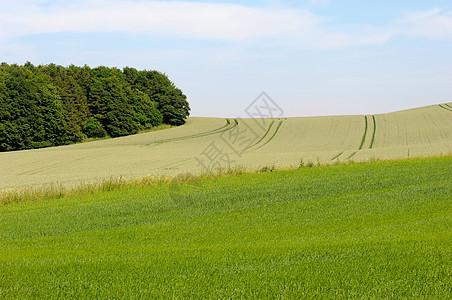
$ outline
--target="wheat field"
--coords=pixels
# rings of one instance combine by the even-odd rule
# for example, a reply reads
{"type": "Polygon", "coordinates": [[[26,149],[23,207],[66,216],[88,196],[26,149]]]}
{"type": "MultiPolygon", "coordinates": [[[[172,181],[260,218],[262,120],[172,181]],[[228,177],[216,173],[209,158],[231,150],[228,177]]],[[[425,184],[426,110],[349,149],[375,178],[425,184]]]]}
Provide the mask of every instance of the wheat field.
{"type": "Polygon", "coordinates": [[[118,138],[58,147],[0,153],[0,191],[31,186],[37,187],[50,184],[73,185],[98,181],[108,178],[135,178],[147,176],[171,176],[183,173],[208,173],[219,169],[242,168],[254,170],[266,166],[273,166],[283,168],[298,166],[302,159],[304,163],[329,164],[340,162],[429,156],[448,155],[452,152],[452,102],[384,114],[264,119],[207,118],[193,117],[188,119],[185,125],[175,128],[118,138]]]}

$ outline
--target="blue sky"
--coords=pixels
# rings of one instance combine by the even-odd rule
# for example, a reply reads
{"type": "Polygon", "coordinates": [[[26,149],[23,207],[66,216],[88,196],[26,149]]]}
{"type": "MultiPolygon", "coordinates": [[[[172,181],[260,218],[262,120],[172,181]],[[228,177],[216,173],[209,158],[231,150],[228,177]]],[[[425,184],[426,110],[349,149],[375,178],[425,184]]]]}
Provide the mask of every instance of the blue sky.
{"type": "Polygon", "coordinates": [[[284,111],[286,116],[380,113],[430,104],[452,101],[452,1],[399,0],[395,1],[345,0],[316,0],[294,1],[274,0],[224,1],[202,0],[195,1],[93,0],[72,1],[66,0],[0,1],[0,61],[21,64],[29,61],[35,64],[85,65],[119,67],[130,66],[139,69],[155,69],[165,73],[188,96],[193,116],[217,116],[228,117],[245,116],[244,109],[264,90],[284,111]]]}

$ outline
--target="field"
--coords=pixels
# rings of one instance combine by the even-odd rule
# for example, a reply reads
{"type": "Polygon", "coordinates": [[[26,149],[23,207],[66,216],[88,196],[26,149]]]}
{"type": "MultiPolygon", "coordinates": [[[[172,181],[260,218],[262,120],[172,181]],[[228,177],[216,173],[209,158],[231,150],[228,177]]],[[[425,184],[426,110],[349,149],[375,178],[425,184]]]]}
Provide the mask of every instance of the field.
{"type": "MultiPolygon", "coordinates": [[[[87,298],[120,299],[157,298],[165,299],[202,298],[262,299],[339,298],[421,298],[451,299],[452,286],[452,157],[439,157],[326,166],[222,177],[176,185],[161,185],[157,187],[114,191],[74,197],[0,206],[0,299],[44,298],[49,299],[87,298]]],[[[398,131],[385,140],[375,134],[374,148],[400,143],[398,131]]],[[[377,122],[396,122],[390,116],[377,116],[377,122]]],[[[114,142],[107,141],[105,146],[127,141],[129,147],[134,139],[120,139],[114,142]]],[[[353,141],[344,141],[344,156],[349,153],[353,141]]],[[[190,131],[197,123],[179,130],[190,131]]],[[[362,149],[370,145],[367,136],[362,149]]],[[[427,133],[418,137],[420,142],[425,136],[433,137],[427,133]]],[[[197,120],[201,122],[218,122],[221,126],[221,121],[197,120]]],[[[356,116],[356,123],[363,119],[356,116]]]]}
{"type": "Polygon", "coordinates": [[[448,155],[452,152],[452,102],[386,114],[268,119],[253,119],[189,118],[185,126],[113,139],[53,148],[0,153],[0,191],[28,186],[40,187],[52,183],[71,186],[110,178],[139,178],[145,176],[171,176],[183,173],[207,173],[220,169],[233,169],[238,167],[253,170],[273,165],[278,168],[286,168],[299,165],[302,159],[304,163],[329,164],[339,162],[431,156],[448,155]]]}

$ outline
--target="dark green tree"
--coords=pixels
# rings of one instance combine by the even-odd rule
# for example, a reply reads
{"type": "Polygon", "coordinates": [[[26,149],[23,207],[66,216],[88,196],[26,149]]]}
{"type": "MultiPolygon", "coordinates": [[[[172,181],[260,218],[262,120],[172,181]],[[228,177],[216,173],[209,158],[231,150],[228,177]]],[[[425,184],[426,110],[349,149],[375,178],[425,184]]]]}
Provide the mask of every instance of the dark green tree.
{"type": "Polygon", "coordinates": [[[70,74],[68,69],[53,64],[43,67],[43,72],[49,75],[51,81],[57,88],[63,104],[63,111],[65,119],[68,139],[72,142],[82,141],[85,136],[84,132],[86,128],[86,124],[89,114],[86,94],[84,88],[80,86],[74,77],[70,74]]]}
{"type": "Polygon", "coordinates": [[[66,129],[66,125],[63,114],[63,106],[57,90],[51,83],[47,77],[42,75],[37,75],[33,73],[31,66],[21,67],[16,65],[8,66],[3,63],[0,72],[0,100],[1,104],[0,121],[2,125],[0,129],[0,151],[17,150],[44,147],[64,144],[67,142],[66,129]]]}
{"type": "Polygon", "coordinates": [[[127,86],[125,78],[119,69],[111,69],[104,67],[100,67],[93,70],[91,77],[92,81],[90,91],[90,110],[94,117],[99,120],[109,135],[114,137],[137,133],[139,129],[139,124],[135,122],[133,117],[134,113],[132,108],[128,105],[127,90],[127,86]]]}
{"type": "Polygon", "coordinates": [[[156,71],[140,71],[127,67],[122,70],[101,66],[93,69],[87,66],[79,67],[72,65],[66,68],[55,64],[35,66],[28,61],[24,66],[0,64],[0,151],[6,151],[60,145],[81,141],[86,137],[103,137],[108,135],[114,137],[137,133],[139,130],[148,129],[163,123],[178,125],[183,124],[188,116],[190,109],[185,95],[163,74],[156,71]]]}
{"type": "Polygon", "coordinates": [[[174,125],[180,125],[184,124],[187,117],[189,116],[190,108],[185,96],[180,89],[177,88],[168,78],[165,74],[155,71],[137,71],[131,68],[126,68],[124,71],[125,76],[132,87],[146,93],[152,101],[157,103],[157,108],[162,115],[164,123],[174,125]]]}

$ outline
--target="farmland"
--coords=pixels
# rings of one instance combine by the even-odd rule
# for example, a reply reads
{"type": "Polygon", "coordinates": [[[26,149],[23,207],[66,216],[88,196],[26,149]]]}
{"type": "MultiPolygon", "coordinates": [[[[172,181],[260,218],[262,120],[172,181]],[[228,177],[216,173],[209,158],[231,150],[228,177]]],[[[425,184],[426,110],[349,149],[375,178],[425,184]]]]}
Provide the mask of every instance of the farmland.
{"type": "Polygon", "coordinates": [[[357,162],[378,159],[387,159],[447,155],[452,152],[452,102],[385,114],[368,115],[311,117],[270,119],[210,118],[189,118],[185,126],[106,140],[49,148],[0,153],[0,190],[14,189],[29,186],[40,186],[56,183],[64,185],[77,185],[82,183],[99,181],[108,178],[139,178],[145,176],[171,176],[183,173],[201,173],[219,169],[240,168],[255,170],[268,166],[279,168],[297,167],[302,159],[304,163],[325,164],[353,161],[357,162]]]}
{"type": "MultiPolygon", "coordinates": [[[[150,298],[282,298],[289,299],[312,298],[450,298],[452,265],[452,157],[440,157],[326,166],[216,178],[177,185],[165,185],[149,188],[123,190],[29,203],[23,203],[0,206],[0,299],[47,298],[115,298],[119,299],[150,298]]],[[[384,144],[376,135],[375,146],[384,144]]]]}
{"type": "Polygon", "coordinates": [[[190,118],[183,126],[129,136],[58,147],[0,153],[0,190],[31,191],[38,194],[53,183],[76,187],[73,194],[52,193],[36,202],[30,196],[0,203],[0,299],[44,298],[49,299],[74,298],[175,298],[289,299],[312,298],[450,298],[452,262],[452,104],[447,103],[392,113],[374,115],[255,119],[190,118]],[[106,188],[82,190],[83,183],[107,182],[106,188]],[[125,185],[115,186],[115,178],[124,178],[125,185]],[[208,176],[221,169],[227,170],[220,175],[208,176]]]}

